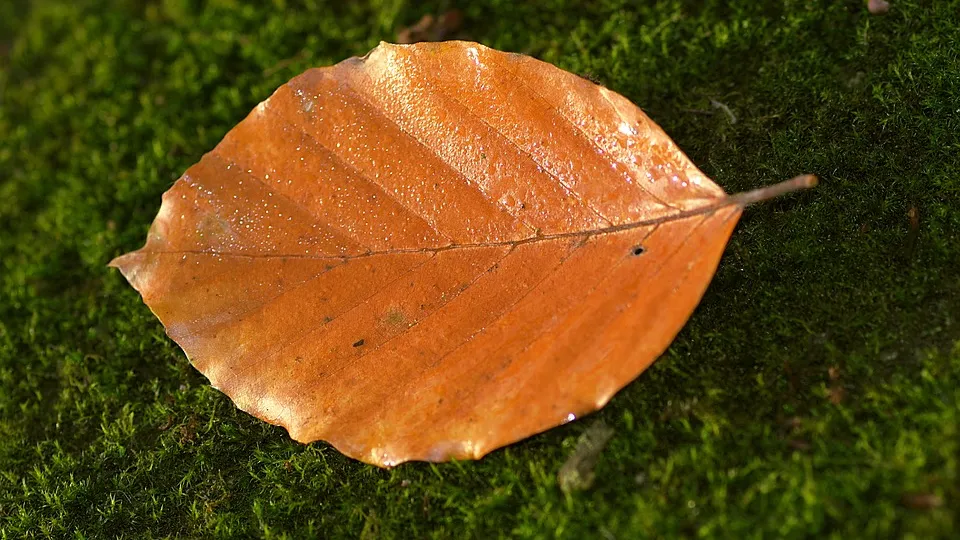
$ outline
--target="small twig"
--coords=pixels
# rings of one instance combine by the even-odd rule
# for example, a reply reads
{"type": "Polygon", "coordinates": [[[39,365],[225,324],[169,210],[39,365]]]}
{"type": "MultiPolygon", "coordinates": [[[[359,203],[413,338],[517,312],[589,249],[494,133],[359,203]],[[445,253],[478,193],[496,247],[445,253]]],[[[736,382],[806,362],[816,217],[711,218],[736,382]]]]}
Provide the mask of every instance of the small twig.
{"type": "Polygon", "coordinates": [[[684,108],[686,109],[680,109],[681,112],[693,113],[696,114],[707,115],[711,116],[715,114],[713,111],[702,110],[698,109],[688,109],[684,108]]]}
{"type": "Polygon", "coordinates": [[[719,109],[727,115],[729,120],[731,124],[737,124],[737,118],[729,107],[725,104],[714,99],[710,98],[711,105],[715,108],[719,109]]]}
{"type": "Polygon", "coordinates": [[[298,62],[306,58],[308,54],[308,49],[302,49],[299,53],[292,57],[281,60],[272,66],[263,70],[262,74],[265,76],[270,76],[296,62],[298,62]]]}

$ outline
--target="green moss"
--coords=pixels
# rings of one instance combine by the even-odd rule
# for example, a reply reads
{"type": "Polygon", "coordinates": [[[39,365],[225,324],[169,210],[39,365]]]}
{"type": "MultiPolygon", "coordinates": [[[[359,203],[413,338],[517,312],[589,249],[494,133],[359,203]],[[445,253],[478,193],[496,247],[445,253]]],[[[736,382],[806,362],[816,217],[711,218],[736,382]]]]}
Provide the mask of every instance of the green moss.
{"type": "Polygon", "coordinates": [[[586,427],[578,421],[468,463],[408,464],[386,472],[346,459],[323,443],[299,445],[278,429],[239,412],[192,368],[137,296],[105,262],[141,244],[164,190],[272,90],[303,69],[364,53],[425,13],[445,10],[455,3],[240,1],[49,1],[4,3],[0,10],[0,474],[0,531],[4,537],[266,536],[481,537],[500,535],[569,537],[716,536],[951,537],[960,521],[960,328],[960,137],[960,1],[895,2],[887,17],[870,16],[861,1],[666,0],[655,2],[465,2],[465,36],[499,48],[525,52],[600,81],[642,105],[710,176],[729,191],[749,189],[807,171],[822,175],[819,189],[747,210],[701,307],[664,357],[595,416],[616,431],[598,461],[592,488],[563,494],[556,475],[586,427]]]}

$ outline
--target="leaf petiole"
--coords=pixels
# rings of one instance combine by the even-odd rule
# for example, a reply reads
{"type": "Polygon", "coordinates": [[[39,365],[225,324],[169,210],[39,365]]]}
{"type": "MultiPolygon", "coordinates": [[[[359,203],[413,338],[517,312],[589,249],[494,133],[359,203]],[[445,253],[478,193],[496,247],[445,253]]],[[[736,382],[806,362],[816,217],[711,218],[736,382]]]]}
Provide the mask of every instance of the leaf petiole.
{"type": "Polygon", "coordinates": [[[818,178],[814,175],[810,174],[806,174],[769,186],[731,195],[728,200],[732,203],[744,206],[772,199],[791,192],[814,187],[818,184],[818,178]]]}

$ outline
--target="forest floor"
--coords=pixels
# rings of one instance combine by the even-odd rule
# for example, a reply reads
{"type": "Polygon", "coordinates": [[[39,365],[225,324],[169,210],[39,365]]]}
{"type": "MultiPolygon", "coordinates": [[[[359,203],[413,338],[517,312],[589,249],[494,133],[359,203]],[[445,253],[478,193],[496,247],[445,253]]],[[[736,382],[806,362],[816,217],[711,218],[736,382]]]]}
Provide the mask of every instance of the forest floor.
{"type": "Polygon", "coordinates": [[[64,537],[498,537],[630,538],[653,537],[955,537],[960,526],[960,42],[960,0],[894,0],[887,15],[870,15],[863,0],[486,1],[462,3],[462,24],[447,35],[537,57],[604,84],[641,106],[727,192],[747,190],[807,172],[821,176],[819,188],[747,209],[703,301],[667,353],[598,413],[491,453],[478,462],[408,463],[386,471],[347,458],[325,443],[299,444],[284,431],[239,411],[198,372],[108,260],[141,246],[165,190],[271,91],[303,70],[362,54],[429,14],[445,13],[456,2],[154,1],[14,0],[0,5],[0,534],[3,538],[64,537]],[[613,434],[596,461],[592,485],[561,491],[557,475],[584,432],[603,423],[613,434]]]}

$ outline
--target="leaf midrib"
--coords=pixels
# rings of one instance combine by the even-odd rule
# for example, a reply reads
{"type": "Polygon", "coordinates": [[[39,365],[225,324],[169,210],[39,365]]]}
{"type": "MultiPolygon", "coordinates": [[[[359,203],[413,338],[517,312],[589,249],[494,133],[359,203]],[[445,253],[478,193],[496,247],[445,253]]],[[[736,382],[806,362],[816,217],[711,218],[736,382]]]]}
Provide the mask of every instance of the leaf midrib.
{"type": "Polygon", "coordinates": [[[524,244],[607,235],[648,226],[664,224],[713,213],[732,206],[745,207],[744,203],[739,196],[728,196],[716,202],[693,209],[623,224],[585,230],[533,236],[517,240],[508,240],[493,242],[465,243],[431,247],[404,248],[370,251],[356,254],[340,255],[280,254],[251,254],[210,250],[138,250],[143,255],[176,255],[193,254],[255,259],[285,259],[330,260],[346,261],[383,255],[427,253],[437,253],[454,250],[499,247],[516,247],[524,244]]]}

